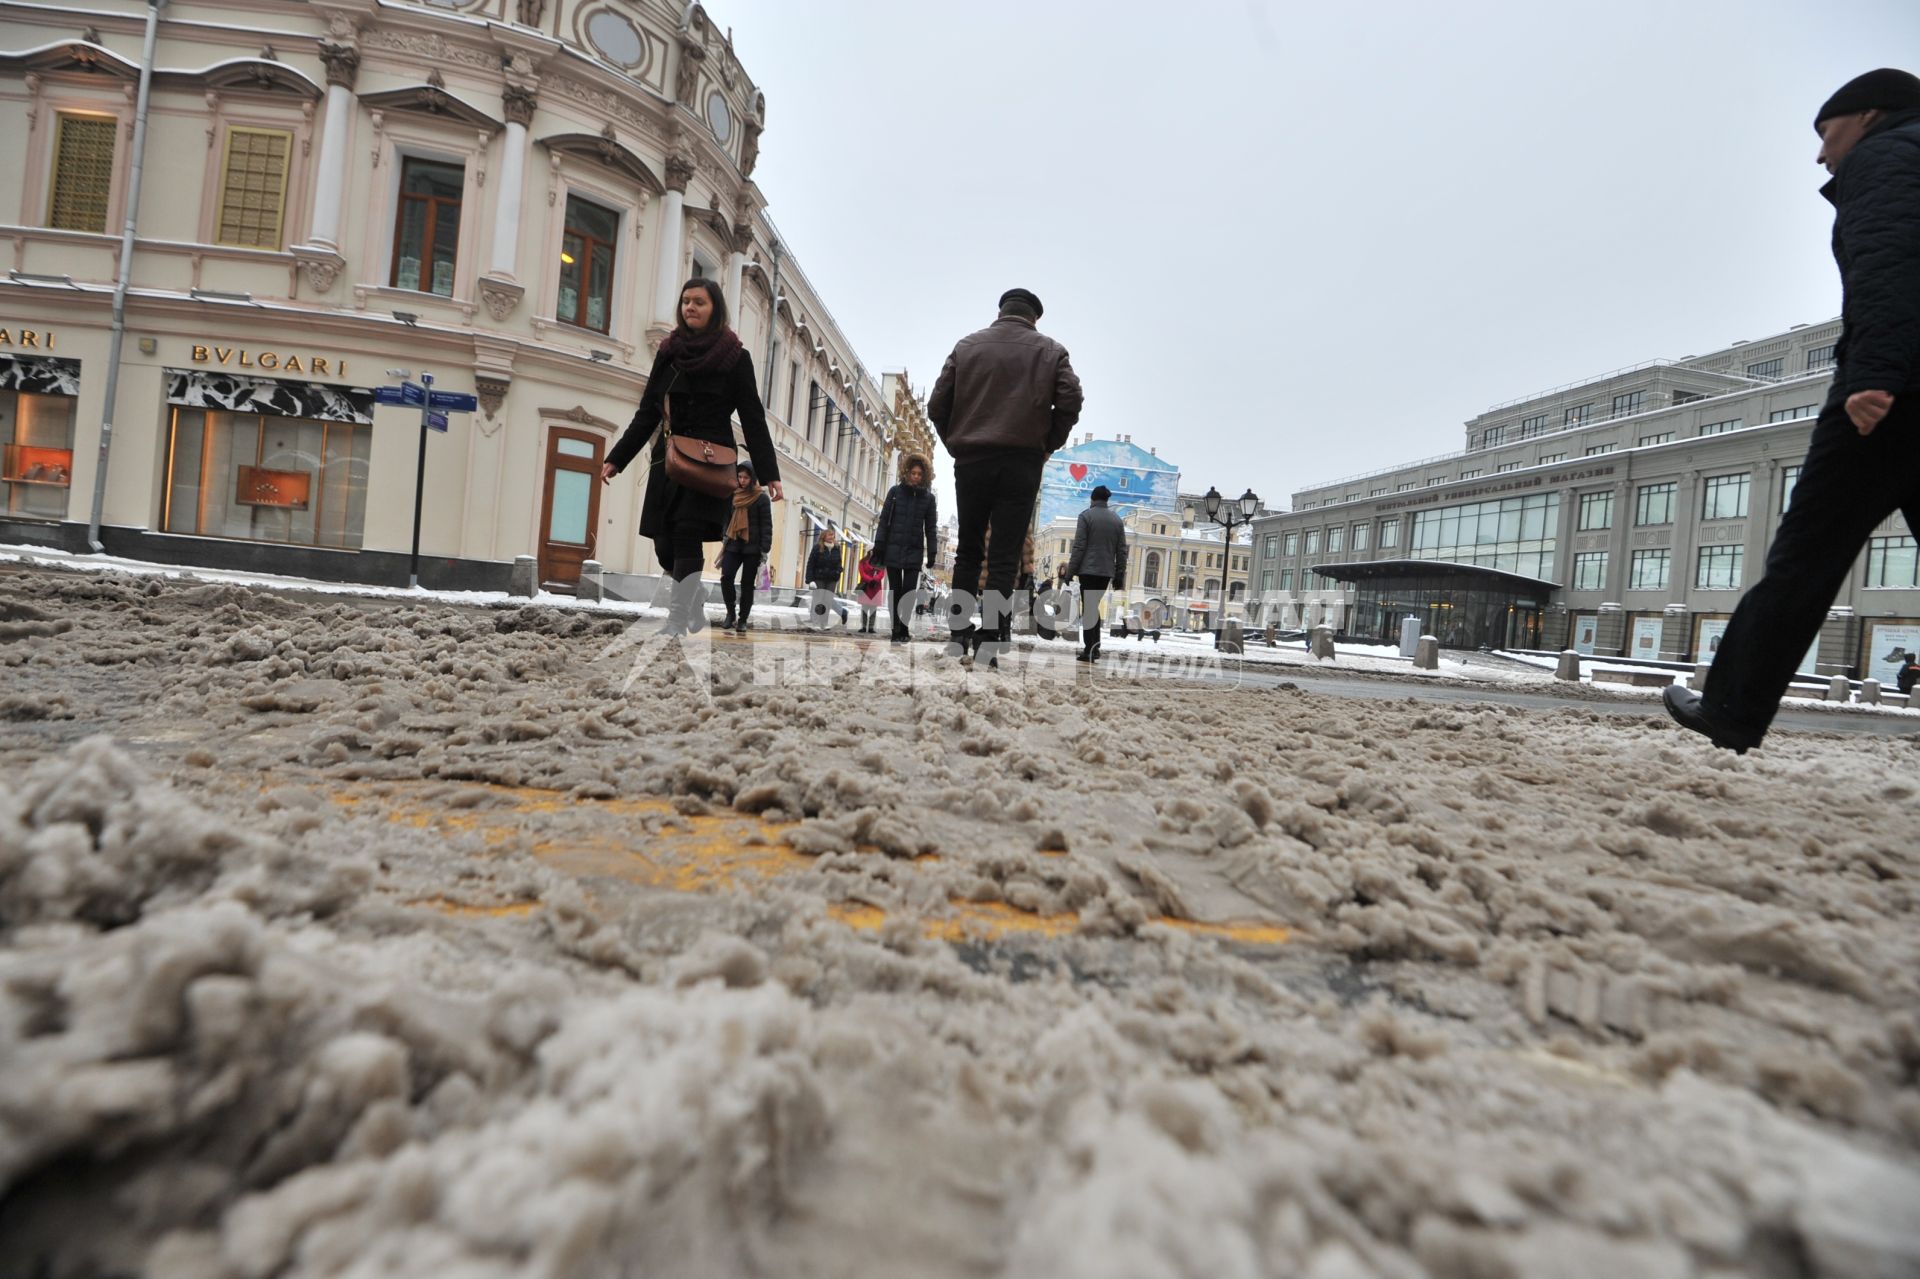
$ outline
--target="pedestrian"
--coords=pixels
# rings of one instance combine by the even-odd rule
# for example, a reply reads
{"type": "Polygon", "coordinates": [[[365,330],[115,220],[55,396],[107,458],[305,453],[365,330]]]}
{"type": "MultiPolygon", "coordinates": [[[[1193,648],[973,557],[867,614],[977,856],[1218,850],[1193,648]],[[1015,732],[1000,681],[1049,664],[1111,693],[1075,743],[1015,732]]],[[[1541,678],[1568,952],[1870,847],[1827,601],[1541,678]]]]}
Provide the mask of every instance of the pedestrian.
{"type": "Polygon", "coordinates": [[[950,633],[964,665],[969,665],[984,636],[998,633],[1017,576],[1020,540],[1029,525],[1046,457],[1066,443],[1081,412],[1084,394],[1065,347],[1036,330],[1044,308],[1033,292],[1017,287],[1002,294],[995,322],[959,341],[947,359],[930,394],[926,411],[954,462],[958,528],[952,576],[955,591],[947,612],[950,633]],[[974,625],[966,592],[979,582],[982,562],[987,565],[980,625],[974,625]],[[996,528],[1004,531],[990,560],[984,555],[988,531],[996,528]]]}
{"type": "Polygon", "coordinates": [[[669,615],[662,635],[683,635],[705,628],[703,583],[704,543],[723,540],[733,510],[724,486],[711,493],[682,484],[667,472],[668,435],[713,446],[730,460],[736,448],[731,420],[737,413],[754,470],[771,501],[783,500],[777,458],[758,393],[752,360],[728,322],[724,295],[718,283],[697,276],[682,287],[676,328],[667,335],[653,361],[641,400],[626,430],[611,449],[599,475],[608,484],[652,441],[638,533],[652,542],[655,555],[673,582],[669,615]]]}
{"type": "Polygon", "coordinates": [[[1101,641],[1101,600],[1115,579],[1125,580],[1128,550],[1125,522],[1120,515],[1109,508],[1110,488],[1100,484],[1092,490],[1090,506],[1079,514],[1065,575],[1079,582],[1081,589],[1081,646],[1075,660],[1091,663],[1098,658],[1101,641]]]}
{"type": "Polygon", "coordinates": [[[1843,285],[1842,324],[1831,387],[1759,582],[1742,598],[1730,620],[1700,694],[1673,684],[1663,694],[1667,711],[1682,725],[1739,754],[1761,743],[1802,655],[1811,644],[1872,529],[1898,509],[1920,539],[1920,232],[1920,78],[1901,70],[1881,69],[1861,75],[1840,88],[1817,112],[1814,123],[1822,141],[1816,158],[1833,177],[1821,190],[1837,209],[1831,243],[1843,285]]]}
{"type": "Polygon", "coordinates": [[[903,455],[899,470],[899,481],[888,492],[876,527],[873,554],[883,568],[892,604],[891,642],[904,643],[910,639],[909,619],[902,615],[902,603],[915,593],[923,565],[934,561],[937,544],[937,499],[931,488],[932,468],[928,459],[917,452],[903,455]]]}
{"type": "Polygon", "coordinates": [[[878,606],[886,583],[886,571],[873,560],[872,549],[859,560],[857,567],[859,583],[856,589],[856,598],[862,613],[861,633],[873,634],[878,606]]]}
{"type": "Polygon", "coordinates": [[[1911,695],[1920,679],[1920,653],[1909,653],[1904,656],[1896,672],[1895,680],[1899,693],[1911,695]]]}
{"type": "Polygon", "coordinates": [[[835,598],[844,570],[843,558],[835,529],[827,528],[822,531],[814,550],[810,553],[805,569],[806,580],[816,591],[825,590],[832,607],[838,614],[843,625],[848,621],[848,611],[835,598]]]}
{"type": "Polygon", "coordinates": [[[764,489],[758,484],[751,463],[743,460],[736,464],[736,489],[732,499],[733,508],[717,565],[721,574],[721,590],[726,613],[723,629],[744,634],[748,629],[758,570],[771,548],[772,523],[771,504],[764,489]],[[739,581],[739,598],[736,612],[736,573],[739,581]]]}

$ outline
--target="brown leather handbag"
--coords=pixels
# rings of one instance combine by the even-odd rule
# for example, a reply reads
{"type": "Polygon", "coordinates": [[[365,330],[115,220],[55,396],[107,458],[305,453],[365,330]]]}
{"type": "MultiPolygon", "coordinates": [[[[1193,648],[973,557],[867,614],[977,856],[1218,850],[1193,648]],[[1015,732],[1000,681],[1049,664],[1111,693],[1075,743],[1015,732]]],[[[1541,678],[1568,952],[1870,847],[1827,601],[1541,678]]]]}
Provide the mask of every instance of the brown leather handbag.
{"type": "Polygon", "coordinates": [[[663,429],[665,436],[665,469],[667,477],[680,486],[713,497],[728,497],[734,491],[737,451],[732,447],[676,434],[672,431],[670,403],[663,394],[663,429]]]}

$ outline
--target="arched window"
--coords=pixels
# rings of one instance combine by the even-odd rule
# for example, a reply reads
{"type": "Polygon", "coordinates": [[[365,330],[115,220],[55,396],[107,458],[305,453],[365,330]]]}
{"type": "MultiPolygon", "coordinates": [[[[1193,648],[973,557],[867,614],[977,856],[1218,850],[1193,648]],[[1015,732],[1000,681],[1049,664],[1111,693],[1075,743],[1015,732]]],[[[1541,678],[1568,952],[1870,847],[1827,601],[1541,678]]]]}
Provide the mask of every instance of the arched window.
{"type": "Polygon", "coordinates": [[[1233,582],[1229,589],[1229,600],[1236,601],[1242,598],[1247,583],[1243,580],[1233,582]]]}
{"type": "Polygon", "coordinates": [[[1159,579],[1161,567],[1161,556],[1159,551],[1152,551],[1147,554],[1145,561],[1143,585],[1145,589],[1154,590],[1159,589],[1159,579]]]}

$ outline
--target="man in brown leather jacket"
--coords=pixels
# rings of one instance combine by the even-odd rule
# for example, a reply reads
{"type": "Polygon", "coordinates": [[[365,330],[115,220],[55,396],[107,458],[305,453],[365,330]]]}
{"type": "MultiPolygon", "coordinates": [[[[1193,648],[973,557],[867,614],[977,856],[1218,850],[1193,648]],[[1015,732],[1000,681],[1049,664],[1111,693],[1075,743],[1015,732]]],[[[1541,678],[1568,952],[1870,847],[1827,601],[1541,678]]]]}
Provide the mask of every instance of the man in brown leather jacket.
{"type": "Polygon", "coordinates": [[[1035,328],[1044,308],[1029,290],[1014,288],[1001,296],[996,322],[960,340],[945,363],[928,398],[928,415],[954,461],[958,526],[953,582],[979,582],[982,557],[987,559],[980,628],[970,625],[973,599],[957,588],[948,601],[947,620],[963,655],[985,635],[995,635],[1008,608],[1046,457],[1067,442],[1082,410],[1083,394],[1064,347],[1035,328]],[[985,553],[991,528],[991,555],[985,553]]]}

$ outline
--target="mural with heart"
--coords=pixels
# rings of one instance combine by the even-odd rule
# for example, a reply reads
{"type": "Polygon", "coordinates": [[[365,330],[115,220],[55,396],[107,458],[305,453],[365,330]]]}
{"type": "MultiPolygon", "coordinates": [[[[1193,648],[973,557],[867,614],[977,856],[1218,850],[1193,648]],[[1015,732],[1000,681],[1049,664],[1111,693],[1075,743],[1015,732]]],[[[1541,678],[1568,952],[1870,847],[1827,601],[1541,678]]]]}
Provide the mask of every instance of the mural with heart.
{"type": "Polygon", "coordinates": [[[1076,517],[1089,503],[1092,489],[1103,484],[1111,491],[1110,506],[1124,515],[1140,508],[1176,512],[1181,479],[1177,465],[1127,440],[1091,440],[1054,453],[1043,471],[1039,507],[1039,525],[1076,517]]]}

